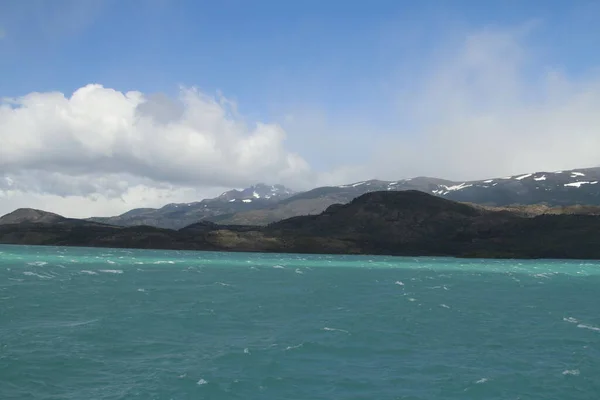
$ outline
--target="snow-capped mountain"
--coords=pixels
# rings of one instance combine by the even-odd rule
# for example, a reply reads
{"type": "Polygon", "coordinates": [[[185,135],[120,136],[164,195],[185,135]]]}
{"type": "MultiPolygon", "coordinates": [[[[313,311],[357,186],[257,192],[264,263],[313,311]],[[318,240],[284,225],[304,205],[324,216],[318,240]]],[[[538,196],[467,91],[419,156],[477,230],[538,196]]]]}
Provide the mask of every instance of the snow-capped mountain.
{"type": "Polygon", "coordinates": [[[147,208],[131,210],[118,216],[110,217],[95,217],[88,219],[97,222],[122,226],[146,225],[172,229],[179,229],[196,222],[212,217],[259,209],[268,207],[288,198],[296,193],[292,190],[282,185],[268,185],[260,183],[245,189],[235,189],[222,193],[219,197],[188,203],[172,203],[158,209],[147,208]]]}
{"type": "Polygon", "coordinates": [[[369,192],[384,191],[418,190],[452,200],[494,206],[545,204],[549,206],[588,205],[600,205],[600,167],[563,171],[525,173],[518,175],[473,181],[451,181],[437,178],[419,177],[394,181],[370,180],[337,186],[316,188],[305,192],[297,193],[281,185],[258,184],[245,189],[236,189],[228,191],[215,198],[192,203],[170,204],[158,209],[135,209],[119,216],[106,218],[92,218],[93,221],[125,226],[136,225],[148,225],[176,229],[204,220],[233,224],[263,224],[295,216],[320,213],[334,203],[346,203],[359,196],[369,192]]]}
{"type": "Polygon", "coordinates": [[[217,199],[230,202],[239,202],[250,203],[254,201],[264,200],[271,201],[278,201],[283,200],[297,193],[281,185],[268,185],[261,183],[248,188],[239,190],[235,189],[222,193],[217,199]]]}
{"type": "Polygon", "coordinates": [[[393,181],[381,181],[373,180],[338,186],[346,194],[353,197],[368,192],[382,190],[392,191],[401,190],[419,190],[452,200],[497,206],[502,206],[518,204],[522,205],[543,203],[554,206],[581,204],[600,205],[600,168],[587,168],[567,171],[541,172],[529,173],[499,178],[474,181],[448,181],[432,178],[423,177],[393,181]]]}
{"type": "Polygon", "coordinates": [[[369,192],[384,191],[418,190],[452,200],[494,206],[545,204],[549,206],[566,206],[579,204],[588,205],[600,205],[600,168],[588,168],[567,171],[541,172],[523,174],[499,178],[474,181],[450,181],[436,178],[422,177],[392,181],[370,180],[332,187],[323,187],[297,194],[268,209],[257,209],[238,213],[232,216],[215,217],[213,220],[220,223],[237,224],[264,224],[299,215],[320,213],[334,203],[346,203],[359,196],[369,192]]]}
{"type": "Polygon", "coordinates": [[[466,182],[459,182],[453,185],[442,185],[431,193],[450,199],[488,205],[501,206],[517,204],[534,204],[543,203],[553,206],[562,206],[578,204],[595,205],[600,205],[600,168],[588,168],[565,171],[543,172],[529,173],[486,180],[466,182]]]}

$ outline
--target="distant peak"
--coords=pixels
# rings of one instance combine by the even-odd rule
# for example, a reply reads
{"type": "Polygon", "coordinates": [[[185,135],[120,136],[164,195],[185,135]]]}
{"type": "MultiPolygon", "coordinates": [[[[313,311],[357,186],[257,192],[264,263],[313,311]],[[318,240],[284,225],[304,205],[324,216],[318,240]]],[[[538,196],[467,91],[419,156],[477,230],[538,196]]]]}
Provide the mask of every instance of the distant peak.
{"type": "Polygon", "coordinates": [[[269,185],[263,182],[259,182],[245,189],[235,189],[222,193],[219,197],[219,199],[231,202],[239,201],[248,202],[256,201],[260,199],[265,200],[282,200],[295,194],[296,192],[280,184],[269,185]]]}

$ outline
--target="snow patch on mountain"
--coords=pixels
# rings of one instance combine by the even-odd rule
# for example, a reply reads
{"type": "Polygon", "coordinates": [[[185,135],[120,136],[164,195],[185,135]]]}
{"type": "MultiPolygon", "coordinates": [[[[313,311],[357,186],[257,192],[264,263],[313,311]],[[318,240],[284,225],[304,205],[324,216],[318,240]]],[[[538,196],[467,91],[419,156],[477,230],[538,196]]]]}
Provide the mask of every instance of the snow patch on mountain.
{"type": "Polygon", "coordinates": [[[221,194],[218,199],[222,201],[232,202],[250,199],[259,200],[257,199],[273,201],[285,199],[297,193],[281,185],[267,185],[259,183],[259,184],[243,189],[234,189],[221,194]]]}
{"type": "Polygon", "coordinates": [[[530,173],[528,174],[527,174],[520,176],[514,178],[514,179],[519,180],[523,180],[523,179],[531,177],[534,174],[530,173]]]}
{"type": "Polygon", "coordinates": [[[565,187],[575,187],[579,188],[583,185],[592,184],[596,184],[599,182],[597,181],[592,181],[594,182],[586,181],[577,181],[579,182],[575,182],[564,184],[565,187]]]}
{"type": "Polygon", "coordinates": [[[473,184],[460,183],[462,184],[450,186],[442,185],[440,186],[444,187],[447,191],[455,191],[460,190],[473,186],[473,184]]]}

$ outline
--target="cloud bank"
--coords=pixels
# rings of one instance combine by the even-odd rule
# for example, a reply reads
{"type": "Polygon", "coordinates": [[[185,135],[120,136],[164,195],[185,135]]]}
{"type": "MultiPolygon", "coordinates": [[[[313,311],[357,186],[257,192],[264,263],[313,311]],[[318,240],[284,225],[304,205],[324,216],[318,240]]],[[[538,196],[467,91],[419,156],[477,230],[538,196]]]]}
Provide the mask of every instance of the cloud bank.
{"type": "Polygon", "coordinates": [[[0,106],[0,175],[0,195],[7,197],[28,193],[37,195],[70,196],[111,199],[132,196],[132,192],[163,191],[179,193],[182,188],[242,187],[261,181],[299,186],[309,185],[312,174],[308,165],[300,156],[287,150],[284,145],[286,134],[278,124],[257,123],[249,126],[235,111],[235,107],[224,98],[210,97],[194,89],[182,89],[177,101],[160,95],[148,96],[138,92],[121,92],[94,84],[80,88],[69,97],[61,93],[32,93],[19,98],[4,99],[0,106]]]}
{"type": "Polygon", "coordinates": [[[456,180],[479,179],[535,171],[590,167],[600,165],[600,74],[598,70],[572,78],[560,67],[545,63],[526,45],[531,26],[512,30],[487,30],[466,36],[460,47],[438,59],[424,76],[414,98],[400,102],[401,114],[419,128],[409,131],[397,130],[396,135],[379,144],[371,167],[366,171],[388,177],[395,176],[434,175],[456,180]]]}

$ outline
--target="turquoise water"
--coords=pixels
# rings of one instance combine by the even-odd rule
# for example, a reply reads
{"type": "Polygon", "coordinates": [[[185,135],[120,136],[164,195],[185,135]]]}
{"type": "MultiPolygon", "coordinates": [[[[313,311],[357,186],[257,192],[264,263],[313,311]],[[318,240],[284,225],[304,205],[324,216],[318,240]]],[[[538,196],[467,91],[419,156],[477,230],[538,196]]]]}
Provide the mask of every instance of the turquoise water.
{"type": "Polygon", "coordinates": [[[600,395],[600,263],[581,261],[498,261],[415,258],[246,254],[0,246],[0,399],[448,399],[597,399],[600,395]]]}

